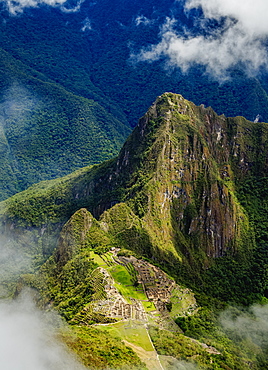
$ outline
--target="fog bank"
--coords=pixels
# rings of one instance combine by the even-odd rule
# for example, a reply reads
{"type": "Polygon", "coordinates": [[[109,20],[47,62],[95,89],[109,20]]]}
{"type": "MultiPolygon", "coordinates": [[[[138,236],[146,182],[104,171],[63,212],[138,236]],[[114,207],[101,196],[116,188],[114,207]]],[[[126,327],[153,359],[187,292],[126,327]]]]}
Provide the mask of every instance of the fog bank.
{"type": "Polygon", "coordinates": [[[0,368],[6,370],[86,370],[68,351],[64,344],[56,339],[56,330],[63,326],[60,318],[55,314],[42,312],[36,308],[28,291],[24,291],[15,301],[0,301],[0,368]]]}

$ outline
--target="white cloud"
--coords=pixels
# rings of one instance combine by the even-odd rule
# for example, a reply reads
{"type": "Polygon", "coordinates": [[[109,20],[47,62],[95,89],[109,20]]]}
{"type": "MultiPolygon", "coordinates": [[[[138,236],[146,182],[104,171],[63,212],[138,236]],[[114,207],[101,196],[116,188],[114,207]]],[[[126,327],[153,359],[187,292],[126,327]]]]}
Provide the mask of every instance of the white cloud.
{"type": "Polygon", "coordinates": [[[235,18],[238,22],[240,27],[246,32],[250,35],[267,36],[268,32],[268,24],[267,20],[268,6],[268,2],[265,0],[223,0],[187,0],[186,5],[186,9],[191,9],[199,7],[203,8],[204,15],[206,18],[213,19],[219,19],[222,17],[230,17],[235,18]]]}
{"type": "Polygon", "coordinates": [[[140,15],[136,17],[135,22],[136,26],[139,26],[141,24],[145,25],[149,25],[153,23],[154,23],[154,21],[149,19],[143,15],[140,15]]]}
{"type": "Polygon", "coordinates": [[[187,0],[184,11],[189,12],[191,9],[201,7],[203,11],[203,17],[198,19],[199,24],[202,32],[198,35],[191,34],[189,30],[185,31],[183,35],[176,32],[175,29],[176,20],[167,18],[166,22],[162,27],[160,34],[161,40],[158,44],[142,49],[135,59],[139,61],[154,61],[164,57],[168,57],[168,64],[172,66],[179,67],[185,72],[193,65],[197,64],[205,66],[206,70],[216,78],[222,80],[228,76],[228,69],[235,66],[240,63],[248,74],[254,74],[263,66],[267,67],[268,61],[268,54],[266,49],[264,43],[268,35],[268,24],[267,20],[268,8],[268,4],[267,0],[239,0],[235,1],[231,0],[187,0]],[[221,27],[215,28],[206,28],[209,20],[221,21],[221,27]]]}
{"type": "Polygon", "coordinates": [[[84,0],[79,0],[76,5],[70,8],[67,5],[67,0],[0,0],[1,2],[5,3],[8,10],[11,15],[17,15],[23,12],[25,8],[36,8],[42,5],[48,5],[54,7],[60,7],[63,12],[67,13],[71,13],[79,11],[82,4],[84,0]]]}
{"type": "Polygon", "coordinates": [[[250,343],[250,341],[261,348],[267,351],[268,318],[268,305],[257,305],[257,304],[250,307],[248,313],[239,310],[233,307],[228,309],[222,313],[220,317],[220,321],[222,326],[231,338],[235,340],[237,344],[242,344],[245,349],[245,343],[250,343]]]}
{"type": "MultiPolygon", "coordinates": [[[[85,0],[78,0],[77,4],[74,6],[70,8],[71,7],[67,7],[63,5],[62,5],[60,9],[61,9],[62,12],[67,13],[74,13],[79,11],[81,7],[81,6],[85,0]]],[[[66,0],[62,3],[65,4],[66,2],[66,0]]]]}
{"type": "Polygon", "coordinates": [[[83,23],[83,27],[81,29],[82,32],[85,32],[86,30],[90,30],[88,31],[92,30],[91,22],[87,16],[84,21],[81,23],[83,23]]]}
{"type": "Polygon", "coordinates": [[[0,302],[0,369],[38,370],[86,370],[68,351],[66,347],[55,338],[55,330],[61,323],[59,317],[51,314],[46,314],[36,309],[29,294],[23,294],[20,298],[12,302],[0,302]]]}

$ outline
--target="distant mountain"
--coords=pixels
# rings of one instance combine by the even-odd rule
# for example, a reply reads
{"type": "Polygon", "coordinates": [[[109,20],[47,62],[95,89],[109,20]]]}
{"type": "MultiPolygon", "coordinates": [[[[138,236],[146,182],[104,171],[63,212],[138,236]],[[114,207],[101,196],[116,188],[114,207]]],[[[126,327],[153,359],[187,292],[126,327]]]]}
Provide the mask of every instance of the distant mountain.
{"type": "Polygon", "coordinates": [[[155,2],[148,0],[144,1],[138,0],[126,6],[125,1],[119,0],[108,1],[107,0],[80,2],[79,11],[69,11],[65,8],[73,9],[75,4],[67,3],[61,8],[42,6],[36,9],[25,8],[23,14],[10,17],[6,11],[2,10],[2,22],[0,26],[0,46],[16,58],[64,86],[68,91],[97,101],[107,109],[120,120],[127,120],[134,127],[138,119],[148,108],[157,96],[167,91],[178,92],[196,104],[204,104],[212,107],[219,114],[223,113],[227,116],[241,115],[253,121],[259,113],[264,121],[268,121],[267,98],[267,73],[263,72],[256,76],[250,78],[238,67],[234,67],[229,80],[219,83],[212,79],[200,66],[193,65],[186,74],[175,68],[168,67],[163,56],[161,61],[136,63],[130,58],[133,53],[137,54],[142,48],[159,42],[159,33],[167,17],[176,19],[175,29],[179,35],[186,29],[192,34],[200,32],[192,14],[185,14],[183,1],[162,1],[155,2]]]}
{"type": "MultiPolygon", "coordinates": [[[[184,1],[168,0],[163,1],[88,0],[76,2],[71,1],[53,6],[39,2],[2,2],[0,12],[0,198],[0,265],[0,298],[15,297],[27,286],[32,288],[39,308],[56,309],[70,325],[68,330],[58,334],[89,368],[168,370],[196,366],[206,369],[263,369],[268,367],[267,333],[265,327],[268,288],[267,271],[268,143],[268,120],[268,74],[264,67],[258,74],[247,74],[243,63],[229,67],[229,78],[217,81],[201,66],[195,63],[183,71],[169,64],[165,54],[141,62],[136,57],[143,48],[159,44],[164,27],[170,22],[176,35],[202,35],[203,30],[195,15],[202,15],[200,8],[185,12],[184,1]],[[13,6],[24,11],[10,14],[7,6],[13,6]]],[[[222,17],[207,24],[211,30],[223,21],[222,17]]]]}
{"type": "Polygon", "coordinates": [[[135,62],[131,55],[137,54],[142,48],[159,42],[159,32],[167,17],[178,19],[175,28],[178,33],[185,29],[197,30],[193,17],[184,13],[183,2],[160,1],[156,4],[151,1],[136,1],[126,6],[123,0],[108,1],[100,0],[95,2],[84,1],[77,7],[72,3],[54,8],[43,4],[36,8],[26,7],[22,13],[10,16],[3,2],[0,14],[0,37],[1,57],[0,86],[2,138],[2,147],[0,199],[4,199],[38,181],[65,175],[80,167],[100,162],[117,154],[129,132],[129,126],[134,127],[139,118],[148,108],[156,97],[166,91],[179,92],[196,104],[211,105],[216,112],[228,116],[242,115],[253,121],[257,116],[259,120],[268,121],[267,74],[260,74],[259,78],[247,77],[242,69],[233,69],[232,79],[219,83],[211,79],[201,67],[194,66],[184,74],[177,68],[166,68],[165,59],[148,63],[135,62]]]}
{"type": "Polygon", "coordinates": [[[41,180],[59,177],[87,164],[92,164],[101,162],[116,155],[130,130],[127,124],[120,121],[95,101],[75,95],[50,79],[19,61],[3,50],[0,50],[0,61],[1,65],[0,78],[0,101],[1,155],[0,165],[1,169],[0,180],[0,199],[4,199],[16,193],[41,180]]]}

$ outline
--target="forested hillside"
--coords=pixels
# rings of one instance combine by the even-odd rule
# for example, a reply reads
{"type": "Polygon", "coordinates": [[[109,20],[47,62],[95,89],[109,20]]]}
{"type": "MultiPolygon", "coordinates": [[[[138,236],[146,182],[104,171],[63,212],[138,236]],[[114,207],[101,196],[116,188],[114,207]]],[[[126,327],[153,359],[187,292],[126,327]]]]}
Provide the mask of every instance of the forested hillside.
{"type": "MultiPolygon", "coordinates": [[[[138,124],[115,159],[79,170],[63,178],[37,184],[1,203],[2,241],[12,257],[3,262],[1,296],[15,292],[15,296],[27,285],[39,292],[35,299],[41,308],[56,308],[73,328],[77,339],[66,333],[64,340],[82,357],[85,364],[90,367],[97,358],[96,368],[102,368],[102,362],[113,364],[115,360],[106,348],[100,357],[96,346],[92,343],[93,359],[86,350],[90,333],[98,338],[102,330],[113,337],[118,336],[139,355],[149,369],[156,369],[160,366],[156,356],[161,354],[161,362],[167,370],[183,359],[198,364],[201,369],[261,369],[267,362],[267,340],[262,340],[263,330],[237,334],[240,318],[254,328],[265,313],[265,307],[246,308],[255,303],[264,304],[267,300],[267,236],[266,219],[267,197],[266,185],[267,159],[266,154],[268,129],[267,123],[253,123],[242,117],[230,118],[219,116],[210,108],[198,107],[176,94],[166,93],[158,98],[138,124]],[[98,325],[96,333],[90,325],[107,324],[104,328],[98,325]],[[225,317],[228,305],[232,306],[229,318],[225,317]],[[236,305],[246,307],[241,311],[236,305]],[[147,339],[149,335],[155,347],[147,339]]],[[[132,355],[118,359],[118,369],[126,360],[133,364],[137,360],[132,355]]]]}
{"type": "Polygon", "coordinates": [[[136,226],[125,235],[129,240],[122,244],[138,253],[157,260],[189,283],[198,288],[201,280],[204,288],[210,290],[210,279],[214,279],[210,295],[248,301],[254,300],[266,292],[265,276],[266,254],[265,250],[266,234],[266,221],[265,217],[266,199],[264,195],[266,180],[267,158],[263,154],[267,145],[267,124],[252,123],[239,116],[233,119],[217,116],[213,110],[195,106],[176,94],[163,94],[142,119],[123,147],[118,157],[102,164],[80,170],[64,178],[38,184],[2,203],[2,219],[4,234],[9,238],[16,227],[15,240],[34,249],[38,246],[38,254],[49,255],[54,247],[53,238],[57,236],[61,226],[78,208],[87,207],[97,218],[118,202],[125,202],[135,214],[133,221],[136,226]],[[238,295],[233,286],[233,267],[236,269],[238,295]],[[244,278],[249,282],[244,285],[244,278]],[[222,279],[227,279],[223,285],[222,279]]]}
{"type": "Polygon", "coordinates": [[[62,8],[42,6],[38,9],[25,8],[23,13],[10,17],[7,12],[2,11],[2,18],[0,46],[9,52],[15,57],[62,85],[69,91],[97,101],[106,108],[111,109],[111,113],[121,120],[127,119],[133,127],[157,96],[167,91],[178,92],[195,103],[213,107],[218,114],[223,113],[227,116],[242,115],[253,121],[259,113],[264,121],[268,121],[267,100],[267,74],[261,73],[249,77],[242,68],[234,66],[230,78],[219,82],[206,73],[202,67],[194,65],[185,73],[178,68],[168,66],[163,55],[162,61],[138,62],[135,58],[143,47],[159,42],[162,27],[165,23],[166,17],[176,19],[175,28],[179,35],[183,35],[185,29],[194,34],[202,31],[195,25],[196,13],[185,13],[183,1],[160,1],[156,4],[152,1],[136,1],[126,6],[125,1],[119,0],[112,1],[100,0],[95,2],[86,1],[80,4],[77,11],[69,11],[65,9],[75,9],[74,5],[66,3],[62,8]]]}
{"type": "MultiPolygon", "coordinates": [[[[268,183],[268,95],[267,5],[264,0],[250,6],[251,2],[227,2],[203,0],[115,0],[77,1],[51,0],[11,1],[3,0],[0,5],[0,313],[0,342],[8,344],[8,350],[0,347],[0,367],[8,368],[15,348],[24,348],[24,338],[30,337],[30,353],[44,359],[44,369],[50,368],[54,357],[41,342],[32,339],[32,330],[42,336],[45,331],[35,320],[51,310],[60,315],[53,336],[46,336],[46,343],[65,344],[76,357],[73,362],[64,355],[66,369],[168,370],[180,369],[261,370],[268,367],[267,321],[268,277],[267,229],[268,183]],[[20,329],[18,316],[23,318],[23,335],[10,335],[10,328],[20,329]]],[[[24,365],[27,370],[43,368],[39,359],[35,365],[24,365]]],[[[54,369],[65,368],[58,363],[54,369]]]]}
{"type": "Polygon", "coordinates": [[[0,111],[1,144],[0,177],[0,199],[4,199],[16,193],[41,180],[58,177],[69,173],[85,165],[97,163],[116,155],[130,130],[127,124],[117,119],[97,102],[80,96],[75,95],[47,77],[22,63],[3,50],[0,50],[0,60],[1,64],[0,81],[1,90],[0,111]]]}
{"type": "Polygon", "coordinates": [[[194,64],[185,71],[175,66],[169,65],[166,56],[146,61],[139,58],[140,52],[159,42],[162,30],[169,18],[177,20],[172,26],[179,36],[188,28],[194,36],[202,31],[196,22],[198,12],[185,12],[184,2],[160,1],[156,5],[150,1],[137,1],[126,6],[124,1],[117,0],[112,3],[101,0],[94,3],[87,1],[75,5],[66,3],[61,6],[52,7],[40,4],[32,7],[22,3],[1,5],[0,40],[1,54],[1,78],[0,82],[2,147],[1,174],[1,200],[23,189],[36,182],[64,175],[80,167],[100,162],[115,156],[129,133],[129,126],[134,127],[140,117],[148,108],[157,96],[167,91],[179,92],[197,104],[211,105],[217,113],[229,116],[242,115],[251,120],[268,120],[267,105],[267,76],[264,70],[260,73],[249,73],[235,64],[229,71],[229,77],[219,81],[212,76],[200,65],[194,64]]]}

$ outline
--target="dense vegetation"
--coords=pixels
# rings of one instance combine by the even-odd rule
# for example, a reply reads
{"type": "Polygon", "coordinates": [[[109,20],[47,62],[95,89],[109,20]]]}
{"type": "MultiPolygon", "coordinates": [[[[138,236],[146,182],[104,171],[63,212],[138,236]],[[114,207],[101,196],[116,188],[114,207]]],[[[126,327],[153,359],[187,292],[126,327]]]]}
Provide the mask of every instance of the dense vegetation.
{"type": "MultiPolygon", "coordinates": [[[[151,336],[159,354],[177,359],[197,362],[202,368],[237,369],[259,368],[266,363],[266,341],[258,345],[259,337],[239,337],[238,346],[234,344],[237,334],[228,328],[219,328],[218,316],[230,304],[249,305],[255,302],[266,303],[267,277],[266,219],[267,197],[266,186],[267,158],[261,154],[266,152],[268,128],[266,124],[255,124],[240,117],[233,119],[220,117],[210,108],[198,107],[178,95],[167,93],[157,99],[130,136],[117,157],[102,164],[81,169],[63,178],[41,182],[1,203],[1,218],[4,236],[12,243],[12,238],[19,251],[36,258],[35,267],[51,255],[35,275],[30,268],[17,285],[17,294],[26,283],[40,292],[38,302],[41,307],[54,306],[69,323],[88,325],[98,322],[104,323],[114,321],[104,315],[94,311],[94,302],[101,298],[105,300],[105,280],[99,269],[104,266],[113,278],[120,293],[127,299],[141,299],[141,293],[135,290],[136,279],[133,269],[114,265],[108,251],[115,246],[121,248],[120,254],[124,256],[134,255],[161,267],[179,283],[194,289],[199,307],[196,312],[181,313],[176,321],[179,327],[178,332],[160,331],[154,324],[151,329],[151,336]],[[213,355],[200,347],[200,342],[215,347],[220,354],[213,355]],[[180,335],[184,334],[198,341],[197,345],[180,335]],[[174,347],[181,351],[177,356],[174,347]]],[[[236,310],[232,315],[234,319],[244,315],[257,323],[260,319],[249,312],[236,310]]],[[[118,326],[112,326],[113,333],[124,330],[118,326]]],[[[152,305],[146,307],[147,313],[155,309],[152,305]]],[[[173,303],[166,306],[172,312],[173,303]]]]}
{"type": "Polygon", "coordinates": [[[162,0],[156,4],[151,0],[135,2],[126,7],[123,0],[115,0],[112,5],[109,1],[102,0],[93,3],[89,1],[82,2],[79,12],[63,12],[59,9],[43,7],[39,9],[27,10],[19,17],[10,17],[2,10],[2,16],[5,20],[0,27],[1,38],[0,46],[24,63],[64,86],[68,91],[97,101],[121,121],[128,120],[132,126],[136,125],[138,119],[146,110],[156,96],[168,91],[179,93],[197,104],[211,105],[219,114],[223,113],[227,116],[242,115],[253,121],[259,113],[266,122],[268,117],[266,74],[258,75],[259,79],[246,77],[240,70],[233,70],[232,79],[222,84],[215,82],[199,68],[192,68],[189,73],[185,74],[178,70],[164,70],[164,60],[160,62],[133,64],[130,58],[131,53],[139,52],[141,47],[156,43],[160,28],[167,17],[175,17],[178,21],[175,29],[179,33],[188,28],[194,33],[194,20],[186,16],[183,10],[183,2],[166,1],[162,0]],[[138,17],[146,17],[149,23],[137,22],[138,17]],[[104,14],[109,14],[108,22],[104,14]]]}
{"type": "Polygon", "coordinates": [[[121,0],[115,0],[112,7],[109,2],[102,0],[94,3],[86,1],[80,4],[80,12],[70,12],[47,7],[36,9],[27,9],[19,16],[11,17],[2,7],[0,27],[1,67],[0,80],[1,154],[0,199],[3,199],[41,180],[62,176],[82,166],[97,163],[116,155],[128,133],[128,125],[135,126],[139,118],[157,96],[167,91],[178,92],[198,104],[212,105],[219,114],[223,113],[227,116],[242,115],[253,121],[258,114],[264,120],[268,120],[267,103],[267,87],[265,73],[258,78],[248,78],[239,69],[232,72],[233,79],[221,84],[211,80],[200,68],[193,68],[185,75],[178,70],[168,71],[164,70],[164,61],[149,63],[133,64],[130,58],[132,52],[138,52],[141,47],[157,42],[159,29],[167,16],[174,16],[178,19],[177,32],[194,25],[192,19],[185,16],[181,3],[170,1],[159,1],[156,7],[152,1],[137,1],[126,8],[121,0]],[[103,14],[109,14],[109,20],[107,24],[103,14]],[[139,17],[152,22],[138,22],[139,17]]]}
{"type": "MultiPolygon", "coordinates": [[[[136,63],[129,56],[144,47],[159,41],[158,33],[167,16],[177,18],[176,32],[195,26],[192,19],[185,15],[180,2],[171,0],[126,2],[122,0],[102,0],[94,2],[83,1],[78,12],[44,6],[26,10],[18,16],[10,16],[1,4],[0,27],[0,200],[18,193],[0,204],[1,232],[0,271],[0,298],[16,294],[27,284],[36,290],[38,306],[48,309],[54,307],[73,328],[59,335],[78,356],[92,369],[118,368],[123,369],[146,368],[133,351],[123,343],[122,339],[150,352],[154,347],[167,369],[196,364],[202,369],[241,370],[267,368],[267,344],[264,318],[268,294],[267,173],[268,125],[263,123],[252,123],[241,117],[227,119],[219,116],[210,108],[198,107],[178,95],[164,94],[142,119],[115,159],[126,137],[156,96],[168,91],[178,92],[197,104],[211,105],[217,113],[229,116],[241,115],[253,121],[258,114],[262,120],[268,121],[267,73],[250,78],[237,68],[231,72],[232,79],[220,84],[210,79],[201,67],[192,67],[186,75],[177,69],[165,70],[165,60],[151,63],[136,63]],[[179,283],[193,289],[198,306],[195,312],[178,310],[174,299],[165,305],[169,312],[180,312],[171,330],[161,315],[151,316],[149,331],[142,325],[127,326],[93,310],[94,302],[106,298],[104,277],[100,269],[105,268],[111,276],[118,291],[126,300],[141,299],[147,313],[155,311],[156,306],[148,301],[132,265],[116,265],[108,250],[120,247],[119,255],[137,257],[161,267],[179,283]],[[229,304],[247,306],[225,310],[229,304]],[[109,323],[113,325],[92,327],[95,323],[109,323]],[[256,301],[264,305],[247,307],[256,301]]],[[[188,292],[179,297],[181,306],[194,298],[188,292]]]]}
{"type": "Polygon", "coordinates": [[[77,326],[78,327],[72,327],[72,330],[62,333],[61,337],[70,349],[78,355],[85,366],[87,366],[91,369],[104,369],[111,368],[125,370],[134,370],[138,368],[140,370],[146,370],[145,366],[131,348],[124,345],[120,337],[115,337],[99,330],[94,328],[77,326]]]}
{"type": "Polygon", "coordinates": [[[128,126],[117,119],[96,101],[81,97],[69,92],[58,84],[13,58],[6,52],[0,49],[0,59],[2,68],[0,72],[0,116],[1,134],[0,138],[1,152],[0,199],[4,199],[20,191],[41,180],[59,177],[67,174],[83,166],[101,162],[116,155],[129,132],[128,126]]]}
{"type": "Polygon", "coordinates": [[[258,190],[253,192],[244,179],[249,179],[254,170],[254,163],[259,163],[264,174],[267,166],[265,157],[262,164],[258,159],[260,151],[254,141],[260,127],[263,132],[263,149],[265,152],[267,129],[267,124],[253,124],[243,119],[228,120],[223,117],[219,118],[211,109],[198,108],[176,95],[165,94],[141,121],[127,141],[118,158],[98,166],[83,169],[62,179],[42,183],[14,196],[2,204],[2,220],[5,225],[15,224],[25,234],[23,227],[32,227],[33,231],[30,246],[37,238],[41,254],[48,255],[55,245],[50,243],[50,235],[56,236],[60,228],[75,211],[82,207],[88,208],[98,218],[105,209],[111,208],[111,212],[102,214],[103,221],[110,224],[111,232],[115,233],[119,244],[124,247],[154,260],[197,289],[204,289],[210,294],[223,300],[251,302],[262,296],[266,289],[266,272],[265,223],[258,221],[265,221],[266,197],[263,189],[264,183],[260,180],[258,190]],[[235,136],[238,131],[250,132],[250,135],[241,136],[230,142],[230,135],[235,136]],[[222,140],[217,142],[219,121],[222,126],[222,140]],[[125,202],[129,206],[111,207],[118,202],[125,202]],[[170,108],[173,110],[173,118],[166,121],[170,108]],[[200,222],[199,214],[207,221],[205,225],[200,222]],[[206,127],[204,117],[208,117],[211,122],[206,127]],[[207,143],[204,139],[209,132],[211,138],[207,143]],[[212,234],[216,232],[220,235],[215,239],[212,234]],[[200,136],[200,130],[209,131],[200,136]],[[251,150],[243,151],[250,146],[251,150]],[[179,199],[184,199],[183,204],[179,199]]]}
{"type": "MultiPolygon", "coordinates": [[[[71,329],[62,336],[67,345],[79,355],[85,364],[93,368],[102,368],[108,365],[122,369],[125,365],[134,366],[138,363],[131,351],[125,348],[119,339],[127,339],[147,349],[146,334],[141,324],[125,322],[114,324],[117,320],[95,312],[93,307],[95,302],[107,299],[104,287],[108,283],[99,268],[104,268],[110,273],[119,292],[124,298],[147,300],[146,295],[133,282],[133,267],[117,265],[108,250],[115,246],[121,246],[124,240],[131,242],[122,231],[128,231],[133,222],[130,211],[124,204],[118,204],[106,212],[99,222],[92,217],[88,211],[82,209],[75,213],[62,229],[57,248],[52,256],[35,275],[23,275],[17,287],[17,294],[24,285],[37,289],[40,295],[37,300],[39,306],[47,308],[53,305],[71,325],[71,329]],[[106,326],[93,327],[89,325],[106,322],[106,326]]],[[[267,344],[264,337],[265,329],[258,329],[266,315],[265,308],[257,307],[255,314],[250,310],[233,308],[226,310],[228,305],[216,299],[207,298],[208,290],[202,297],[197,295],[200,306],[194,313],[184,313],[176,308],[180,314],[175,321],[178,325],[177,330],[160,327],[153,322],[158,318],[159,314],[150,318],[149,334],[156,350],[168,368],[179,366],[176,361],[186,361],[184,365],[194,363],[202,369],[261,369],[266,363],[266,352],[267,344]]],[[[179,306],[183,300],[185,305],[190,295],[188,291],[180,296],[179,306]]],[[[146,302],[146,312],[156,311],[154,305],[146,302]]],[[[132,252],[121,249],[121,255],[138,255],[132,252]]],[[[175,300],[170,306],[171,313],[177,304],[175,300]]],[[[161,318],[164,323],[166,314],[161,318]]],[[[223,276],[222,282],[226,282],[223,276]]]]}

